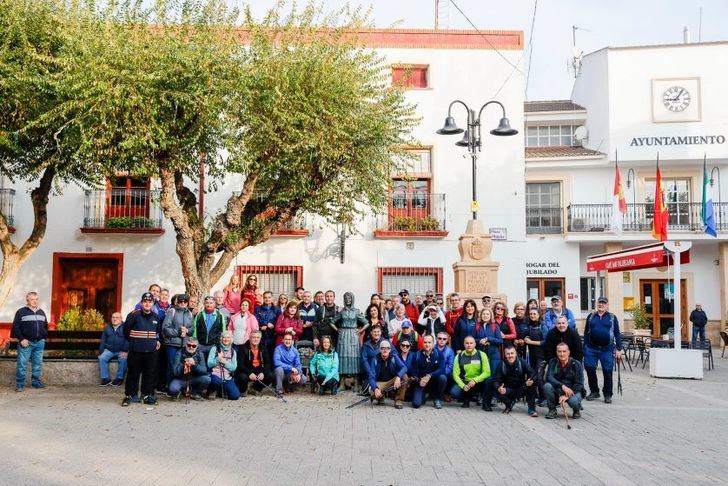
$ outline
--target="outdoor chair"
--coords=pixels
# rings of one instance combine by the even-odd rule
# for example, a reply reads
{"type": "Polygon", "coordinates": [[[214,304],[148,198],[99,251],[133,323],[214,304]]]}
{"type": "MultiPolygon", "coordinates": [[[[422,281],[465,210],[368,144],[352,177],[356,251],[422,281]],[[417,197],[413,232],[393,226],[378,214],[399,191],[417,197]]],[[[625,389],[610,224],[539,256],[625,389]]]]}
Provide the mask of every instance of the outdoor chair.
{"type": "Polygon", "coordinates": [[[703,358],[708,360],[708,370],[714,369],[714,366],[711,341],[700,341],[696,341],[691,343],[691,348],[701,350],[703,351],[703,358]]]}
{"type": "Polygon", "coordinates": [[[728,345],[728,333],[725,331],[720,331],[720,335],[722,340],[722,351],[721,358],[725,357],[724,356],[725,350],[728,345]]]}
{"type": "Polygon", "coordinates": [[[644,368],[644,364],[649,357],[649,344],[644,337],[636,336],[635,339],[635,346],[636,348],[634,354],[634,365],[637,366],[639,362],[643,362],[643,370],[644,368]]]}

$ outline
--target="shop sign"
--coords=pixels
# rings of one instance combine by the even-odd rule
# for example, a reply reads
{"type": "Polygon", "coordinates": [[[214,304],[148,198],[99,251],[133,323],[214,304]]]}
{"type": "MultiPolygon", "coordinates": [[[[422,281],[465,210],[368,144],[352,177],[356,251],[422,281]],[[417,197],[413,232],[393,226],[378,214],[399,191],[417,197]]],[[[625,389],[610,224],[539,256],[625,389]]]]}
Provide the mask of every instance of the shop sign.
{"type": "Polygon", "coordinates": [[[526,272],[527,276],[544,276],[555,275],[559,274],[560,270],[560,262],[526,262],[526,272]]]}

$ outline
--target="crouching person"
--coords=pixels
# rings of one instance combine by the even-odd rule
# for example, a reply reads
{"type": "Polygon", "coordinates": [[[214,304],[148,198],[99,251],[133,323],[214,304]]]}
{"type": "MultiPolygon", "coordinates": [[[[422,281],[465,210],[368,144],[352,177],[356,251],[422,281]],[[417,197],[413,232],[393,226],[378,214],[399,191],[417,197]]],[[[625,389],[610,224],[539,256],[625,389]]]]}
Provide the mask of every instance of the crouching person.
{"type": "Polygon", "coordinates": [[[122,323],[122,314],[119,312],[114,312],[111,317],[111,323],[106,325],[102,333],[99,350],[99,356],[100,386],[120,386],[123,382],[127,364],[127,358],[129,347],[129,343],[124,335],[122,323]],[[109,371],[109,361],[116,357],[118,361],[118,366],[115,379],[111,382],[109,371]]]}
{"type": "Polygon", "coordinates": [[[497,367],[492,389],[488,393],[484,400],[490,402],[491,394],[494,389],[498,401],[502,402],[505,406],[504,413],[509,413],[517,401],[525,396],[528,408],[528,414],[533,417],[539,416],[535,409],[535,400],[537,389],[533,370],[528,363],[517,355],[516,348],[511,344],[504,349],[504,358],[497,367]]]}
{"type": "Polygon", "coordinates": [[[211,381],[203,354],[199,347],[197,338],[190,337],[187,341],[185,345],[178,351],[172,364],[173,377],[169,385],[168,390],[172,399],[178,399],[183,389],[186,396],[189,395],[195,400],[201,400],[203,391],[207,389],[211,381]]]}
{"type": "Polygon", "coordinates": [[[311,360],[310,367],[311,376],[319,386],[319,395],[323,396],[327,390],[330,390],[332,395],[336,395],[338,391],[339,379],[339,358],[337,352],[333,350],[330,336],[323,336],[320,341],[320,347],[311,360]]]}
{"type": "Polygon", "coordinates": [[[236,400],[240,398],[240,393],[233,379],[233,374],[237,367],[237,359],[235,351],[232,347],[233,335],[232,331],[223,331],[221,335],[220,343],[210,349],[207,361],[207,366],[211,371],[210,384],[208,388],[208,397],[214,400],[215,393],[230,400],[236,400]]]}
{"type": "Polygon", "coordinates": [[[261,392],[265,385],[271,385],[272,381],[271,359],[267,349],[262,342],[262,332],[256,329],[251,332],[249,340],[240,347],[240,352],[237,357],[238,359],[238,366],[236,372],[236,382],[243,397],[247,395],[249,384],[252,383],[254,392],[261,392]]]}
{"type": "Polygon", "coordinates": [[[386,392],[395,390],[395,401],[394,405],[396,409],[402,409],[404,400],[408,385],[405,378],[407,371],[407,367],[398,355],[392,352],[392,344],[385,340],[380,343],[379,352],[372,360],[369,367],[369,373],[368,378],[370,390],[370,395],[377,400],[377,405],[383,405],[386,392]]]}
{"type": "MultiPolygon", "coordinates": [[[[451,389],[450,394],[454,399],[461,399],[463,408],[470,408],[470,401],[477,400],[478,395],[483,395],[483,387],[491,386],[490,376],[491,374],[488,357],[485,352],[476,349],[475,339],[471,336],[464,338],[464,350],[458,353],[454,360],[453,375],[453,379],[455,383],[451,389]]],[[[489,401],[483,400],[483,409],[487,411],[491,410],[489,401]]]]}
{"type": "Polygon", "coordinates": [[[283,394],[285,381],[288,392],[296,389],[298,385],[303,385],[307,383],[307,377],[301,372],[302,366],[299,353],[293,344],[294,336],[295,332],[286,332],[281,343],[275,349],[273,358],[273,362],[276,385],[276,393],[283,394]]]}
{"type": "Polygon", "coordinates": [[[583,367],[580,362],[570,357],[569,346],[565,343],[559,343],[556,348],[556,358],[552,358],[548,364],[547,382],[543,386],[549,409],[546,419],[553,419],[557,417],[556,405],[566,402],[573,410],[572,418],[580,418],[582,391],[584,387],[583,367]]]}

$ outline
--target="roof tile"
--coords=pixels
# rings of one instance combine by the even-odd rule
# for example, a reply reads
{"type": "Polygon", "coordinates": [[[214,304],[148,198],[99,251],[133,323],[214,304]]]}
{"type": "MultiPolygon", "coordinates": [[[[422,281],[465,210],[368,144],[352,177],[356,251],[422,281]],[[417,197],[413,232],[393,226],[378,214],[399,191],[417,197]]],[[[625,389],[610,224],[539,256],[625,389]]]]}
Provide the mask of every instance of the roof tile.
{"type": "Polygon", "coordinates": [[[582,106],[577,104],[570,100],[547,100],[543,101],[530,101],[524,102],[524,112],[528,113],[532,112],[567,111],[572,111],[587,110],[582,106]]]}
{"type": "Polygon", "coordinates": [[[604,156],[605,154],[601,152],[583,147],[573,146],[557,146],[553,147],[525,147],[525,155],[526,159],[543,158],[572,158],[585,157],[604,156]]]}

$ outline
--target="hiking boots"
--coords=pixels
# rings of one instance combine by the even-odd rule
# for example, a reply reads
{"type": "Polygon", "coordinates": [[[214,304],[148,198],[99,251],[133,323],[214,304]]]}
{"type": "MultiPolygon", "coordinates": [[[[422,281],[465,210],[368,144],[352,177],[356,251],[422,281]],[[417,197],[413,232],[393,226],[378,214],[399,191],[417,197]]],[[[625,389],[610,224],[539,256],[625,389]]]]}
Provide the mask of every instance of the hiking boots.
{"type": "Polygon", "coordinates": [[[528,415],[531,417],[538,417],[538,412],[534,409],[528,409],[528,415]]]}
{"type": "Polygon", "coordinates": [[[610,395],[605,395],[604,398],[604,402],[607,404],[611,404],[612,402],[612,396],[610,395]]]}
{"type": "Polygon", "coordinates": [[[44,389],[45,387],[45,386],[42,382],[38,381],[31,384],[32,388],[39,389],[44,389]]]}
{"type": "MultiPolygon", "coordinates": [[[[338,386],[336,385],[335,384],[332,388],[331,393],[333,396],[337,395],[338,391],[338,386]]],[[[367,393],[368,395],[368,390],[367,393]]]]}
{"type": "Polygon", "coordinates": [[[130,396],[125,396],[121,403],[122,406],[124,407],[128,407],[132,402],[132,397],[130,396]]]}
{"type": "Polygon", "coordinates": [[[158,401],[155,395],[148,395],[144,397],[143,402],[146,405],[157,405],[158,401]]]}
{"type": "Polygon", "coordinates": [[[440,410],[438,409],[442,409],[443,406],[441,401],[439,400],[434,400],[434,408],[440,410]]]}
{"type": "Polygon", "coordinates": [[[556,419],[558,415],[556,409],[549,409],[549,410],[545,416],[546,419],[556,419]]]}
{"type": "Polygon", "coordinates": [[[576,419],[581,418],[581,414],[579,410],[574,410],[572,416],[573,419],[576,419]]]}
{"type": "Polygon", "coordinates": [[[482,406],[482,410],[487,412],[491,412],[493,410],[491,406],[487,403],[484,403],[482,406]]]}
{"type": "Polygon", "coordinates": [[[402,401],[398,400],[395,400],[394,407],[399,410],[403,408],[403,404],[402,401]]]}
{"type": "Polygon", "coordinates": [[[111,380],[107,378],[108,379],[102,379],[100,382],[99,386],[101,387],[105,387],[111,384],[112,382],[111,380]]]}
{"type": "Polygon", "coordinates": [[[324,396],[325,392],[325,389],[323,387],[319,387],[318,394],[320,396],[324,396]]]}
{"type": "Polygon", "coordinates": [[[470,401],[468,400],[464,400],[462,404],[461,403],[461,408],[469,408],[470,406],[470,401]]]}
{"type": "Polygon", "coordinates": [[[597,391],[593,392],[591,392],[586,398],[587,401],[592,401],[597,399],[601,397],[600,393],[597,391]]]}
{"type": "Polygon", "coordinates": [[[119,378],[115,379],[111,382],[111,386],[117,387],[121,385],[123,383],[123,379],[117,379],[119,378]]]}

